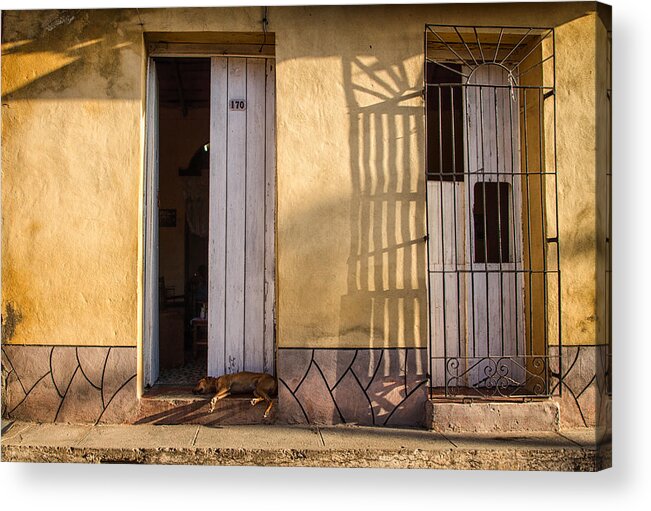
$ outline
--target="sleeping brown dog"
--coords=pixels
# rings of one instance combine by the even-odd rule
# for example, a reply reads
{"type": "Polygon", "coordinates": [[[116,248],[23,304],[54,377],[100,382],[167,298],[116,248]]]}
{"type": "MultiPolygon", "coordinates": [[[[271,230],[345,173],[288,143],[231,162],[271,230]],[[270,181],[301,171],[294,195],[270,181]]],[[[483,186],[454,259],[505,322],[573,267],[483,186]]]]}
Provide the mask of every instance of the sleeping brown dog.
{"type": "Polygon", "coordinates": [[[273,402],[270,396],[277,394],[277,381],[270,375],[265,373],[243,372],[226,374],[217,378],[211,377],[202,378],[193,389],[193,394],[202,394],[215,392],[215,396],[211,400],[210,412],[213,412],[218,401],[232,394],[242,394],[253,393],[254,397],[251,401],[251,405],[254,406],[263,400],[268,404],[263,417],[267,418],[272,407],[273,402]]]}

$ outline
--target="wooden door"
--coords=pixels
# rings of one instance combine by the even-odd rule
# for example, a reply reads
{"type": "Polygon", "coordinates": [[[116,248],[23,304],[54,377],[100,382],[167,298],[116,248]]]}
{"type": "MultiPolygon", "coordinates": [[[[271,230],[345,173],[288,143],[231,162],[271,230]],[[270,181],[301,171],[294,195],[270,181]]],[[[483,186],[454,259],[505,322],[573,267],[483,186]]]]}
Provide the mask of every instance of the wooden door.
{"type": "Polygon", "coordinates": [[[467,319],[468,384],[472,386],[491,386],[497,383],[517,386],[524,383],[524,362],[521,358],[525,353],[524,310],[524,274],[517,272],[522,269],[522,207],[519,140],[519,111],[518,92],[510,90],[508,73],[496,64],[477,68],[466,89],[466,139],[467,149],[466,210],[466,256],[471,271],[466,281],[467,319]]]}
{"type": "Polygon", "coordinates": [[[429,254],[430,320],[432,331],[432,348],[434,355],[431,371],[432,387],[441,388],[448,384],[454,386],[465,384],[465,377],[461,381],[455,377],[464,373],[467,349],[466,316],[466,285],[469,267],[467,263],[466,234],[466,183],[462,181],[441,181],[427,180],[427,202],[429,226],[429,235],[428,248],[429,254]]]}
{"type": "MultiPolygon", "coordinates": [[[[516,386],[523,383],[525,344],[524,321],[524,277],[522,271],[522,207],[519,141],[519,107],[517,93],[512,94],[506,72],[498,66],[483,66],[476,69],[467,84],[456,89],[451,109],[461,108],[463,128],[463,155],[456,160],[456,165],[464,168],[463,179],[431,180],[427,182],[428,231],[431,343],[433,353],[431,378],[433,387],[479,387],[508,383],[516,386]]],[[[439,131],[446,128],[439,116],[439,131]]]]}
{"type": "Polygon", "coordinates": [[[158,117],[159,108],[158,101],[158,80],[155,60],[149,58],[147,80],[147,135],[145,209],[147,213],[145,217],[145,245],[144,280],[145,294],[144,309],[143,338],[147,341],[143,343],[144,386],[154,386],[159,374],[159,257],[158,201],[159,179],[158,173],[159,165],[159,155],[158,136],[159,132],[158,117]]]}
{"type": "Polygon", "coordinates": [[[275,65],[272,59],[229,57],[213,57],[211,65],[210,201],[208,337],[208,374],[212,376],[241,371],[274,372],[274,222],[275,150],[274,133],[275,111],[275,65]]]}

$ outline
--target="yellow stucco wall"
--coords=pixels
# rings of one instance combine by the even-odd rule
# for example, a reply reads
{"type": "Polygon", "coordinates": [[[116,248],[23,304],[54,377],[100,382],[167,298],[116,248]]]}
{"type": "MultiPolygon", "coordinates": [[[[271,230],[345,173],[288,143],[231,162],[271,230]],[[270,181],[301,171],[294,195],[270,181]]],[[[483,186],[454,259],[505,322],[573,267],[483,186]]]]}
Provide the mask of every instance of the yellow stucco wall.
{"type": "MultiPolygon", "coordinates": [[[[425,346],[427,333],[425,273],[424,212],[422,67],[424,23],[558,26],[559,123],[567,122],[559,136],[559,171],[587,183],[578,197],[568,181],[560,189],[563,257],[568,257],[564,275],[563,315],[566,342],[593,342],[595,333],[589,318],[595,314],[594,272],[583,271],[594,264],[594,190],[594,83],[583,76],[595,60],[586,60],[594,46],[594,17],[581,18],[595,8],[593,2],[560,4],[447,5],[355,7],[270,7],[268,29],[275,33],[277,64],[277,281],[278,339],[279,346],[425,346]]],[[[183,9],[5,12],[3,21],[2,98],[2,299],[4,342],[45,344],[135,345],[140,337],[142,202],[145,52],[142,32],[260,32],[262,8],[183,9]]]]}
{"type": "Polygon", "coordinates": [[[603,343],[599,330],[603,320],[603,284],[603,269],[598,268],[598,252],[603,242],[603,231],[598,237],[597,229],[606,206],[603,195],[598,189],[598,170],[605,160],[596,157],[606,147],[603,140],[598,140],[597,82],[596,78],[597,24],[599,20],[595,12],[563,24],[556,28],[556,54],[557,156],[559,233],[561,256],[561,312],[563,345],[603,343]]]}
{"type": "Polygon", "coordinates": [[[106,15],[91,11],[72,16],[53,12],[3,12],[2,81],[2,259],[3,337],[4,342],[47,344],[136,345],[137,316],[139,181],[141,162],[141,57],[138,45],[140,34],[124,25],[127,15],[115,12],[108,22],[106,15]]]}
{"type": "Polygon", "coordinates": [[[598,343],[609,343],[611,339],[611,305],[610,301],[611,291],[610,287],[611,253],[611,179],[611,123],[610,100],[608,93],[611,87],[611,62],[609,37],[610,23],[610,13],[606,12],[596,19],[596,110],[596,177],[595,188],[597,196],[596,241],[597,252],[596,281],[597,305],[597,326],[596,337],[598,343]]]}

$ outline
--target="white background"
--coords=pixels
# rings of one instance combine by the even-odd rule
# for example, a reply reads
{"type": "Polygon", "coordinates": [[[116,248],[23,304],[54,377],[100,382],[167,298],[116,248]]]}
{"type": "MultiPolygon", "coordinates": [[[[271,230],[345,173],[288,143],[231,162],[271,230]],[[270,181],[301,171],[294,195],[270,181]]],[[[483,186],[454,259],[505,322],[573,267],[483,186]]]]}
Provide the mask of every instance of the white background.
{"type": "MultiPolygon", "coordinates": [[[[651,505],[650,449],[651,425],[649,418],[651,377],[649,276],[651,183],[649,109],[651,83],[649,73],[651,21],[647,2],[640,0],[613,0],[613,138],[614,154],[613,205],[613,299],[614,377],[614,468],[597,474],[485,472],[465,472],[418,470],[322,469],[140,466],[118,465],[0,464],[0,508],[51,509],[55,508],[92,510],[129,508],[194,510],[199,509],[256,509],[262,511],[279,509],[336,510],[370,508],[412,510],[441,509],[554,510],[577,509],[649,509],[651,505]]],[[[145,0],[113,2],[60,0],[55,2],[0,0],[0,8],[171,7],[185,4],[181,1],[145,0]]],[[[237,3],[193,0],[186,3],[195,6],[233,5],[237,3]]],[[[265,3],[272,5],[318,3],[277,1],[265,3]]],[[[261,5],[260,0],[240,4],[261,5]]],[[[346,3],[325,0],[321,3],[346,3]]]]}

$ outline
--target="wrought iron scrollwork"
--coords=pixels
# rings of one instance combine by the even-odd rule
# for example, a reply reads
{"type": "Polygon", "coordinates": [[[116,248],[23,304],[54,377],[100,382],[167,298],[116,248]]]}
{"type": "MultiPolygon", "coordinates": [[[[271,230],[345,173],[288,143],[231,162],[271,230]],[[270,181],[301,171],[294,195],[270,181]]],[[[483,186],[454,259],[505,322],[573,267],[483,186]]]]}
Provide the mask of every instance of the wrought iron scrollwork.
{"type": "Polygon", "coordinates": [[[475,397],[538,397],[548,395],[549,391],[548,377],[550,369],[549,357],[541,356],[527,356],[509,357],[452,357],[445,359],[445,388],[440,390],[448,397],[470,396],[475,397]]]}

